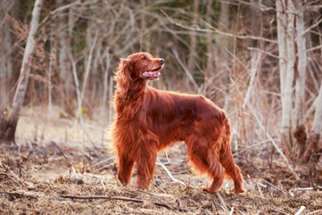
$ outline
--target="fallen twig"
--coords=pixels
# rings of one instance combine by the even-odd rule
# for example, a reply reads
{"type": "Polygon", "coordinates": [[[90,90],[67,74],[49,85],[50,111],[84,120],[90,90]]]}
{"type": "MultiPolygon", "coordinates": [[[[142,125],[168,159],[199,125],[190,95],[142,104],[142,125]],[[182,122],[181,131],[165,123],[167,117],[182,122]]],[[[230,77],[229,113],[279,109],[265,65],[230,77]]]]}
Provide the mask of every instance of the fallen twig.
{"type": "Polygon", "coordinates": [[[289,192],[300,191],[311,191],[315,189],[312,187],[295,187],[297,188],[293,188],[289,190],[289,192]]]}
{"type": "Polygon", "coordinates": [[[322,213],[322,209],[320,209],[307,213],[307,215],[320,214],[322,213]]]}
{"type": "Polygon", "coordinates": [[[297,212],[296,211],[295,215],[299,215],[303,213],[302,212],[305,210],[305,206],[301,206],[297,212]]]}
{"type": "Polygon", "coordinates": [[[138,190],[134,192],[137,192],[149,195],[149,196],[162,197],[175,199],[176,198],[172,195],[163,193],[157,193],[149,192],[142,190],[138,190]]]}
{"type": "Polygon", "coordinates": [[[229,215],[233,215],[234,211],[234,207],[232,207],[229,213],[229,215]]]}
{"type": "Polygon", "coordinates": [[[296,191],[310,191],[314,190],[314,187],[301,187],[303,188],[300,187],[298,188],[294,188],[291,190],[296,191]]]}
{"type": "Polygon", "coordinates": [[[25,191],[21,192],[15,191],[17,192],[7,192],[4,191],[0,192],[0,197],[1,195],[4,196],[2,195],[9,196],[15,198],[29,198],[36,199],[40,197],[40,195],[36,193],[32,192],[27,192],[25,191]]]}
{"type": "Polygon", "coordinates": [[[285,191],[281,188],[275,185],[264,179],[263,178],[263,182],[270,186],[276,190],[277,190],[281,192],[286,195],[287,195],[287,192],[285,191]]]}
{"type": "Polygon", "coordinates": [[[221,203],[222,207],[223,210],[225,211],[229,210],[227,208],[227,206],[222,196],[218,193],[216,193],[217,196],[221,203]]]}
{"type": "MultiPolygon", "coordinates": [[[[133,198],[118,196],[83,196],[65,195],[60,195],[61,198],[73,199],[86,200],[114,200],[127,201],[131,202],[144,203],[144,200],[133,198]]],[[[173,208],[168,205],[164,203],[157,202],[153,202],[154,205],[167,208],[167,209],[171,210],[173,208]]]]}
{"type": "Polygon", "coordinates": [[[157,165],[161,166],[166,172],[171,179],[175,182],[181,184],[186,187],[188,186],[183,182],[175,178],[172,174],[164,164],[160,162],[157,162],[157,165]]]}
{"type": "Polygon", "coordinates": [[[51,141],[51,143],[58,151],[66,160],[66,162],[67,160],[69,164],[71,164],[70,161],[70,159],[65,155],[64,150],[60,149],[62,148],[56,143],[57,142],[51,141]]]}
{"type": "Polygon", "coordinates": [[[110,157],[106,159],[103,159],[103,160],[96,162],[98,163],[93,164],[93,168],[94,166],[95,168],[101,166],[102,164],[109,163],[109,165],[112,160],[114,164],[114,160],[115,158],[114,157],[110,157]]]}
{"type": "Polygon", "coordinates": [[[112,163],[105,165],[97,169],[100,173],[101,171],[109,168],[115,165],[115,162],[112,162],[112,163]]]}
{"type": "Polygon", "coordinates": [[[2,173],[1,171],[0,176],[4,176],[11,180],[13,182],[18,186],[19,185],[20,185],[22,184],[18,182],[20,181],[18,181],[13,177],[5,173],[2,173]]]}
{"type": "Polygon", "coordinates": [[[261,197],[264,198],[264,196],[261,188],[261,184],[260,183],[256,183],[256,187],[257,187],[261,197]]]}
{"type": "Polygon", "coordinates": [[[25,186],[32,187],[34,186],[31,182],[25,181],[22,179],[13,171],[8,166],[3,164],[3,166],[2,164],[3,168],[10,173],[11,178],[15,180],[15,182],[25,186]]]}

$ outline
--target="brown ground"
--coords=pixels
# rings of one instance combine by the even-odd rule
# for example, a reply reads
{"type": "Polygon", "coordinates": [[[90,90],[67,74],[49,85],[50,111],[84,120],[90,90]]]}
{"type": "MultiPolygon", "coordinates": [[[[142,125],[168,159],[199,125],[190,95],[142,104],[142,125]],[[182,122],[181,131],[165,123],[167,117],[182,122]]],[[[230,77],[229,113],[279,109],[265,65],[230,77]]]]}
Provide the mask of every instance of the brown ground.
{"type": "Polygon", "coordinates": [[[169,150],[167,156],[163,153],[159,157],[159,162],[162,162],[175,178],[185,183],[185,185],[174,182],[161,165],[157,165],[154,183],[148,191],[139,191],[135,189],[135,172],[132,180],[132,184],[127,188],[121,186],[115,178],[115,168],[113,154],[103,147],[100,141],[96,144],[91,143],[81,147],[75,147],[75,143],[71,144],[62,140],[40,140],[36,136],[35,140],[20,139],[19,147],[11,148],[0,146],[0,214],[168,214],[295,214],[303,205],[305,208],[302,214],[322,214],[322,197],[321,184],[314,183],[307,179],[297,180],[289,172],[282,162],[277,159],[272,162],[265,158],[256,154],[252,155],[243,153],[239,154],[236,158],[245,176],[247,193],[236,195],[230,192],[231,184],[227,183],[219,194],[210,194],[202,192],[202,188],[207,185],[207,180],[193,174],[187,164],[183,145],[179,145],[169,150]]]}

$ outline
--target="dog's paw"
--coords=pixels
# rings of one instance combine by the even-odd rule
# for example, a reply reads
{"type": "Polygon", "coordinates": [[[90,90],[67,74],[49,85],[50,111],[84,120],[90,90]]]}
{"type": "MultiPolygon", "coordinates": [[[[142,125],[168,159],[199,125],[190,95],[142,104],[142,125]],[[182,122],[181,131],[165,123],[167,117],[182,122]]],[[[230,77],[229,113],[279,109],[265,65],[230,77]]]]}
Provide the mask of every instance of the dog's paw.
{"type": "Polygon", "coordinates": [[[246,192],[244,188],[242,187],[236,187],[238,188],[234,188],[234,190],[233,190],[235,194],[240,194],[246,192]]]}
{"type": "Polygon", "coordinates": [[[214,194],[212,193],[216,193],[219,192],[220,189],[214,190],[215,189],[205,188],[204,187],[203,192],[214,194]]]}

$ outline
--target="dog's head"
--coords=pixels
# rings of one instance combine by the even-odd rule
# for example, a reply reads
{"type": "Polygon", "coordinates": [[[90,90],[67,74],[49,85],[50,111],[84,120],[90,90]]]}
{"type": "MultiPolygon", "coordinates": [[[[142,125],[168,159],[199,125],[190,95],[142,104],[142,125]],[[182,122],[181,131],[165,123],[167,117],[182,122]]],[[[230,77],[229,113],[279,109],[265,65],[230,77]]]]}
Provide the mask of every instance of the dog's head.
{"type": "Polygon", "coordinates": [[[131,80],[139,80],[137,79],[146,80],[151,80],[156,79],[159,77],[164,66],[164,59],[160,58],[153,57],[151,54],[144,52],[139,52],[130,55],[126,58],[125,59],[121,59],[121,63],[124,71],[122,72],[126,72],[129,74],[127,74],[131,80]]]}

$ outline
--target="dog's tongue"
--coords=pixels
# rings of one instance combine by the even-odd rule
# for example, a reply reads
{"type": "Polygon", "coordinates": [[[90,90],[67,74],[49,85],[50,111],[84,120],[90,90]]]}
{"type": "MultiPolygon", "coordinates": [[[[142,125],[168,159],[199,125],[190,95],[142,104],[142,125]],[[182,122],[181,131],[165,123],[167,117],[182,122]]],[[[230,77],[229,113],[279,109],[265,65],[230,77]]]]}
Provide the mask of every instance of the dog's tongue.
{"type": "Polygon", "coordinates": [[[153,71],[147,71],[143,73],[143,76],[147,78],[156,78],[160,76],[160,72],[156,71],[155,72],[153,71]]]}

